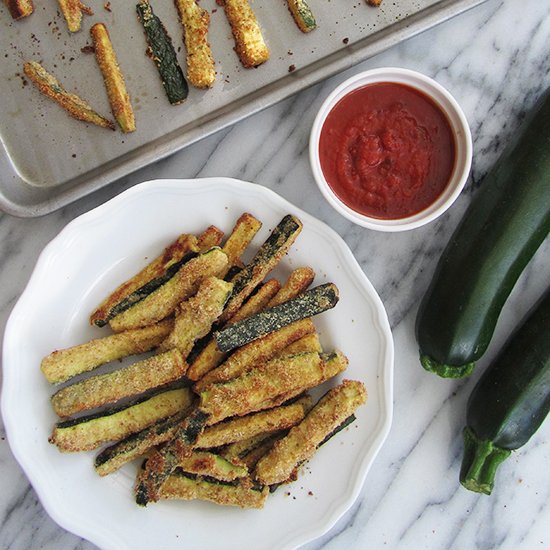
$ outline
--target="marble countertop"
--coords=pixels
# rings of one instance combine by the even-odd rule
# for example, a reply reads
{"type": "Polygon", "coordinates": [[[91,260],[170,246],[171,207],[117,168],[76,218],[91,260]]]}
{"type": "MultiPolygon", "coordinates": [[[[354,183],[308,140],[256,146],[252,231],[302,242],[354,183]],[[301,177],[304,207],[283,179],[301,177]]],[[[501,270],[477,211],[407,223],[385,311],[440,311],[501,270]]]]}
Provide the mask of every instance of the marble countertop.
{"type": "MultiPolygon", "coordinates": [[[[0,214],[0,240],[2,285],[0,291],[0,326],[3,332],[9,314],[25,286],[40,252],[66,223],[136,183],[150,179],[226,176],[263,184],[334,228],[345,239],[385,304],[395,339],[394,418],[391,432],[368,475],[359,499],[327,534],[305,546],[309,549],[323,548],[532,549],[550,546],[550,421],[546,422],[535,436],[500,467],[495,490],[490,497],[470,493],[458,485],[465,403],[477,378],[511,330],[549,283],[550,242],[545,242],[518,283],[501,316],[491,346],[471,379],[460,381],[441,380],[420,368],[413,328],[416,311],[440,253],[482,179],[516,129],[519,120],[544,89],[550,86],[550,3],[537,0],[490,0],[470,11],[406,41],[341,74],[296,95],[61,210],[41,218],[20,219],[0,214]],[[396,234],[377,233],[355,226],[333,211],[320,195],[310,171],[307,152],[309,131],[319,105],[336,85],[359,71],[380,66],[398,66],[418,70],[438,80],[457,98],[470,122],[474,143],[472,174],[465,191],[447,214],[422,229],[396,234]]],[[[11,453],[2,424],[0,429],[0,548],[73,550],[95,548],[92,544],[64,531],[50,519],[11,453]]]]}

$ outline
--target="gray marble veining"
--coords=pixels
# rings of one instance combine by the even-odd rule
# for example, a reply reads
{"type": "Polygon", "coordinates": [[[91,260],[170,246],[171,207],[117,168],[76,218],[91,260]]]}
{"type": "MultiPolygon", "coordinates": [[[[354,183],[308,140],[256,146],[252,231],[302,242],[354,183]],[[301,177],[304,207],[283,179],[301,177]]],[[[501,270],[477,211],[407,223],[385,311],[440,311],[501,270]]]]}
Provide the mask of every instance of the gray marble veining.
{"type": "MultiPolygon", "coordinates": [[[[483,177],[515,131],[524,114],[550,82],[550,2],[537,0],[490,0],[479,7],[403,43],[347,71],[255,115],[55,213],[39,219],[19,219],[0,214],[0,325],[3,331],[9,313],[26,284],[39,253],[67,222],[138,182],[155,178],[227,176],[263,184],[332,226],[344,238],[379,293],[387,309],[395,339],[395,404],[392,431],[373,465],[358,500],[327,534],[305,546],[309,550],[320,548],[473,549],[532,549],[550,546],[550,423],[546,422],[536,436],[501,467],[496,491],[489,498],[464,491],[457,482],[462,446],[460,435],[466,401],[482,367],[467,381],[444,381],[424,372],[419,366],[413,326],[418,303],[429,281],[438,256],[483,177]],[[333,211],[318,192],[309,168],[307,147],[310,128],[319,105],[336,85],[359,70],[381,66],[399,66],[415,69],[433,77],[450,90],[462,106],[471,125],[474,142],[474,160],[469,185],[452,209],[438,221],[415,231],[398,234],[377,233],[352,225],[333,211]]],[[[49,518],[12,455],[4,431],[0,427],[0,549],[91,549],[95,546],[61,529],[49,518]]],[[[518,283],[500,319],[494,339],[479,367],[486,365],[519,318],[549,283],[550,243],[546,242],[518,283]]]]}

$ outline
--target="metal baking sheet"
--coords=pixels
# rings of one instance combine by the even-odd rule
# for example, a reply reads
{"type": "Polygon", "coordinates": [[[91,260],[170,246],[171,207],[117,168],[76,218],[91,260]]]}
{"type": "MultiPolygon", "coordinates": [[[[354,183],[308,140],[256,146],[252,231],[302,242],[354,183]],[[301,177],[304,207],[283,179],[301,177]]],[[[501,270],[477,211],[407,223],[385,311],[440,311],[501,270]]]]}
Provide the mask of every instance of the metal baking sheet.
{"type": "MultiPolygon", "coordinates": [[[[94,14],[84,17],[82,30],[73,34],[69,32],[54,0],[35,1],[35,13],[20,22],[12,21],[4,5],[0,5],[0,43],[2,47],[2,66],[0,76],[0,137],[3,146],[0,152],[0,208],[10,214],[29,217],[42,215],[57,209],[125,175],[184,147],[325,78],[343,70],[421,31],[483,2],[485,0],[384,0],[379,8],[369,7],[364,0],[309,0],[319,27],[309,34],[302,34],[293,21],[283,0],[250,0],[271,52],[270,61],[255,69],[243,69],[233,49],[234,43],[223,9],[215,0],[202,0],[201,5],[211,13],[210,40],[216,62],[217,80],[211,90],[191,89],[186,103],[170,107],[153,63],[147,56],[144,36],[135,12],[135,1],[111,0],[109,10],[104,0],[87,0],[94,14]],[[129,135],[102,129],[72,119],[50,100],[42,96],[22,75],[23,61],[38,60],[57,77],[66,89],[82,96],[101,114],[111,115],[103,83],[94,55],[83,53],[91,43],[89,29],[98,20],[107,24],[136,112],[137,131],[129,135]]],[[[185,60],[181,26],[172,0],[151,0],[155,13],[161,18],[173,40],[183,68],[185,60]]]]}

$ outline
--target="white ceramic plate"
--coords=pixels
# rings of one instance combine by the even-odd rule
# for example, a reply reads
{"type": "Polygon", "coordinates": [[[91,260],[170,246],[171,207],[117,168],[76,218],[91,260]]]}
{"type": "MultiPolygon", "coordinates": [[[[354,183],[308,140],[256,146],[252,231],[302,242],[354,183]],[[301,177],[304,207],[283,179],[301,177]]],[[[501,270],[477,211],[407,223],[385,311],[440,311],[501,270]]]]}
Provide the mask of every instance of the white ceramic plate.
{"type": "Polygon", "coordinates": [[[258,549],[293,548],[325,533],[351,505],[360,491],[371,464],[390,428],[392,409],[393,342],[384,306],[345,243],[333,230],[262,186],[221,178],[197,180],[173,180],[148,182],[134,187],[70,223],[43,251],[28,285],[14,309],[6,327],[3,355],[2,412],[10,445],[49,514],[58,524],[106,549],[174,548],[199,549],[250,548],[258,549]],[[39,371],[40,359],[55,349],[80,343],[107,333],[88,324],[88,314],[116,284],[133,274],[182,232],[199,232],[212,223],[228,232],[240,214],[246,210],[262,220],[263,226],[254,243],[260,245],[279,220],[289,212],[301,218],[305,228],[275,274],[282,279],[296,266],[311,265],[317,272],[315,284],[332,281],[339,286],[341,298],[336,308],[316,318],[324,349],[341,348],[351,360],[344,377],[365,381],[370,399],[357,413],[357,421],[326,444],[306,466],[298,481],[272,494],[263,510],[241,510],[200,502],[160,502],[143,509],[134,504],[132,488],[136,465],[132,463],[111,476],[100,478],[92,467],[94,453],[61,454],[47,440],[56,419],[48,400],[52,390],[39,371]]]}

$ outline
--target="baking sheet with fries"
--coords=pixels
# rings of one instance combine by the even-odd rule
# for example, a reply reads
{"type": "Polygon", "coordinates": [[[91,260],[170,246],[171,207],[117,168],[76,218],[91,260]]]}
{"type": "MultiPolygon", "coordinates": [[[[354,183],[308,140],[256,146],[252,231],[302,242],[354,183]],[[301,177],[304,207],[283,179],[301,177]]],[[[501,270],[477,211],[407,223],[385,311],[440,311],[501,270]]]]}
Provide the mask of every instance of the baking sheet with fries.
{"type": "MultiPolygon", "coordinates": [[[[80,32],[70,33],[55,1],[37,4],[34,14],[15,22],[0,3],[0,42],[4,53],[0,70],[0,135],[3,146],[0,153],[0,208],[17,215],[34,216],[49,212],[241,119],[358,62],[407,37],[482,2],[484,0],[402,0],[373,7],[363,1],[325,2],[309,1],[318,26],[309,33],[302,32],[294,22],[285,1],[250,0],[270,53],[269,61],[253,69],[244,68],[234,50],[235,45],[225,11],[213,0],[202,0],[201,5],[211,16],[209,37],[215,63],[216,79],[211,89],[190,88],[188,98],[180,105],[169,105],[155,65],[146,54],[147,44],[135,10],[136,2],[111,2],[110,11],[105,10],[103,1],[89,0],[95,14],[83,16],[80,32]],[[136,130],[130,134],[98,128],[72,119],[50,100],[40,95],[23,74],[24,62],[38,61],[57,78],[64,88],[88,101],[98,113],[108,117],[111,110],[102,77],[93,54],[86,54],[92,44],[90,28],[99,21],[106,24],[135,112],[136,130]]],[[[174,3],[150,0],[155,13],[162,21],[174,43],[179,63],[185,68],[185,50],[182,38],[182,29],[174,3]]]]}
{"type": "MultiPolygon", "coordinates": [[[[69,224],[45,250],[27,288],[7,325],[4,363],[3,411],[10,444],[49,512],[60,524],[106,548],[145,548],[154,542],[167,549],[180,544],[213,548],[223,543],[208,526],[214,522],[236,543],[268,548],[275,540],[288,548],[322,533],[352,504],[391,422],[392,341],[383,305],[343,241],[329,228],[261,186],[225,179],[150,182],[136,187],[69,224]],[[177,273],[213,254],[226,260],[206,263],[220,275],[235,269],[227,282],[206,271],[178,308],[175,319],[138,338],[126,338],[128,331],[150,330],[150,323],[116,333],[103,324],[125,314],[115,306],[144,287],[144,278],[131,279],[145,268],[147,280],[162,279],[163,269],[180,263],[177,273]],[[248,265],[256,275],[263,243],[277,241],[274,269],[259,276],[278,281],[275,285],[265,284],[234,308],[237,313],[267,286],[269,292],[256,300],[263,315],[277,311],[276,319],[292,314],[277,331],[251,335],[238,324],[252,319],[253,332],[259,328],[253,314],[234,323],[235,315],[223,322],[223,311],[246,285],[248,265]],[[56,412],[62,417],[87,418],[103,406],[119,408],[125,420],[110,423],[115,432],[73,430],[83,422],[59,419],[52,408],[51,393],[56,412]],[[215,337],[229,331],[227,359],[218,348],[218,367],[189,370],[209,340],[213,325],[215,337]],[[299,319],[287,304],[308,294],[321,292],[319,315],[306,308],[299,319]],[[131,437],[156,422],[163,424],[170,436],[160,441],[150,436],[132,442],[131,437]],[[284,436],[267,454],[250,452],[261,447],[258,436],[274,435],[284,436]],[[336,427],[353,412],[357,419],[322,445],[330,422],[336,427]],[[177,463],[168,469],[159,492],[148,482],[177,454],[177,463]],[[263,224],[245,223],[235,239],[230,232],[245,211],[263,224]],[[273,238],[282,219],[296,226],[279,239],[273,238]],[[68,360],[61,351],[40,364],[54,350],[82,344],[68,360]],[[281,485],[269,496],[267,488],[292,478],[300,465],[299,480],[281,485]],[[196,252],[190,258],[184,245],[166,248],[167,244],[195,242],[196,252]],[[103,300],[124,281],[129,281],[113,300],[103,300]],[[191,497],[235,505],[226,508],[199,500],[183,502],[191,497]],[[276,527],[283,517],[287,522],[285,540],[276,527]],[[115,359],[115,363],[92,371],[95,364],[115,359]],[[123,335],[122,339],[104,346],[104,339],[123,335]],[[136,504],[136,475],[140,504],[149,504],[145,510],[136,504]],[[153,452],[143,441],[162,444],[153,452]],[[19,345],[33,333],[32,346],[19,345]],[[127,415],[131,408],[141,407],[141,414],[127,415]],[[212,224],[224,231],[224,237],[209,228],[212,224]],[[182,230],[199,238],[181,238],[182,230]],[[97,376],[114,378],[104,385],[97,376]],[[311,408],[330,389],[324,402],[311,408]]],[[[125,311],[138,307],[146,298],[133,302],[125,311]]]]}

